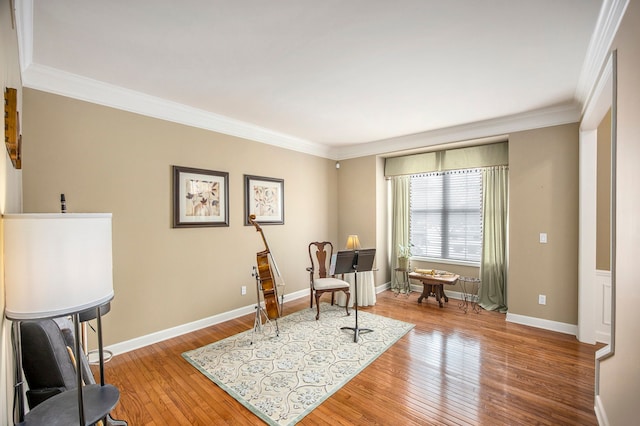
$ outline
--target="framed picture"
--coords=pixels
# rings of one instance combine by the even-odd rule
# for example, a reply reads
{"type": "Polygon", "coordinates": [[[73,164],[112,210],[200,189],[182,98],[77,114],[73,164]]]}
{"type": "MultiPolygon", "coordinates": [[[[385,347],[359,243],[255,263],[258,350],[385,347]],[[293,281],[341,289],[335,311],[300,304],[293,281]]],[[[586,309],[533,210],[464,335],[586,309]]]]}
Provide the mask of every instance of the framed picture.
{"type": "Polygon", "coordinates": [[[255,221],[261,224],[284,224],[284,180],[282,179],[245,175],[245,225],[251,225],[249,221],[249,216],[253,213],[256,217],[255,221]]]}
{"type": "Polygon", "coordinates": [[[206,227],[229,226],[229,205],[228,188],[229,184],[228,173],[187,167],[173,166],[173,228],[190,227],[206,227]]]}

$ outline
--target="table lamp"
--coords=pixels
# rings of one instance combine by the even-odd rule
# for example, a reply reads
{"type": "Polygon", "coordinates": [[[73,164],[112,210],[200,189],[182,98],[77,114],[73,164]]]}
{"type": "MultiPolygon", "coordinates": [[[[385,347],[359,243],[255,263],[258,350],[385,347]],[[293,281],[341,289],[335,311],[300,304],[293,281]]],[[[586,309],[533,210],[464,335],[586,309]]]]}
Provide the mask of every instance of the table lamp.
{"type": "Polygon", "coordinates": [[[347,241],[346,248],[350,250],[357,250],[361,248],[360,242],[358,236],[359,235],[349,235],[347,241]]]}
{"type": "MultiPolygon", "coordinates": [[[[76,341],[75,359],[80,361],[79,328],[79,314],[95,308],[99,312],[99,307],[111,301],[114,295],[112,276],[112,257],[111,214],[6,214],[4,218],[5,314],[8,319],[13,321],[13,333],[16,340],[16,385],[18,392],[17,423],[33,424],[40,418],[64,418],[57,410],[66,405],[76,412],[81,424],[85,424],[85,399],[92,404],[87,417],[96,416],[96,404],[103,407],[104,416],[114,407],[119,398],[119,391],[111,385],[105,386],[102,378],[101,385],[89,385],[83,390],[81,368],[77,368],[78,391],[70,390],[55,396],[35,407],[25,418],[21,373],[20,322],[73,315],[76,341]],[[77,405],[73,399],[77,392],[77,405]]],[[[97,312],[99,329],[100,318],[97,312]]],[[[99,335],[100,348],[102,343],[99,335]]]]}

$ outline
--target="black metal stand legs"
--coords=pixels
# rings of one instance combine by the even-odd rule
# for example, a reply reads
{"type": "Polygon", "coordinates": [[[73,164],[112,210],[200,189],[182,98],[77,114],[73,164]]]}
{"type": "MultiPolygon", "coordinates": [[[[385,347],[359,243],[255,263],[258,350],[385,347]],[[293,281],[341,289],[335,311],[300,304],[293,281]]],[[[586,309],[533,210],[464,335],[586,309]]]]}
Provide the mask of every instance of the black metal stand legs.
{"type": "Polygon", "coordinates": [[[354,265],[354,272],[355,298],[354,302],[355,318],[355,327],[341,327],[342,330],[352,330],[354,333],[354,342],[357,343],[358,341],[359,334],[362,333],[372,332],[374,330],[363,328],[358,328],[358,294],[357,271],[357,265],[354,265]]]}

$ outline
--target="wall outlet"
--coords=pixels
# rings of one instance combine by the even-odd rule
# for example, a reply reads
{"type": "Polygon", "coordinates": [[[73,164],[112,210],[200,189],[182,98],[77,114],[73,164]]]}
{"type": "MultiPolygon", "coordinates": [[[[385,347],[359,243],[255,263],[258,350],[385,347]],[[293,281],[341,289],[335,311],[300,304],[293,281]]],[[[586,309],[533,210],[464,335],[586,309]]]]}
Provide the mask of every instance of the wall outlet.
{"type": "Polygon", "coordinates": [[[546,295],[544,295],[540,294],[539,297],[538,303],[541,305],[546,305],[546,295]]]}
{"type": "Polygon", "coordinates": [[[545,244],[547,243],[547,233],[540,233],[539,238],[540,243],[545,244]]]}
{"type": "Polygon", "coordinates": [[[241,295],[246,295],[246,286],[242,286],[241,289],[241,295]]]}

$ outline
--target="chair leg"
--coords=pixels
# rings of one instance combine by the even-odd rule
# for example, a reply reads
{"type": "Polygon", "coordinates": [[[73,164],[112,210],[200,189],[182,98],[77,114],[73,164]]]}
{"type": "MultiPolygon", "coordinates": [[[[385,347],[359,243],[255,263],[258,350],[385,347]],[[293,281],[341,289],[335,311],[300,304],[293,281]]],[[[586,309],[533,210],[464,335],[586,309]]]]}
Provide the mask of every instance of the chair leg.
{"type": "Polygon", "coordinates": [[[350,292],[344,291],[344,292],[346,296],[346,303],[345,308],[346,306],[346,313],[348,317],[350,314],[349,310],[350,292]]]}
{"type": "Polygon", "coordinates": [[[313,293],[314,295],[313,289],[310,289],[310,308],[314,307],[313,306],[313,293]]]}
{"type": "Polygon", "coordinates": [[[318,320],[320,315],[320,311],[319,298],[320,296],[318,292],[316,290],[315,295],[317,311],[316,320],[318,320]]]}
{"type": "Polygon", "coordinates": [[[332,307],[334,305],[335,297],[335,291],[332,291],[331,294],[331,303],[332,307]]]}

